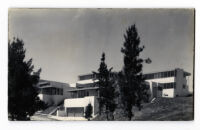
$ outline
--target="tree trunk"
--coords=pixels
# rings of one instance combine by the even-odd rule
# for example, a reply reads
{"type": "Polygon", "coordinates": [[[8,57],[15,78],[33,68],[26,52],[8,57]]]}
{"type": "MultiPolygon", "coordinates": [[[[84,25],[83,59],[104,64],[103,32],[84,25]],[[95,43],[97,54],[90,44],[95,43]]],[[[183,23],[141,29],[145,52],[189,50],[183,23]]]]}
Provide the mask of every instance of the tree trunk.
{"type": "Polygon", "coordinates": [[[14,121],[14,115],[11,115],[11,120],[14,121]]]}
{"type": "Polygon", "coordinates": [[[133,115],[132,110],[132,108],[133,107],[129,108],[128,113],[128,120],[131,121],[133,115]]]}
{"type": "Polygon", "coordinates": [[[112,122],[114,120],[114,116],[112,111],[111,118],[112,122]]]}
{"type": "Polygon", "coordinates": [[[109,118],[109,116],[108,113],[109,115],[108,107],[106,107],[106,118],[108,122],[109,118]]]}
{"type": "Polygon", "coordinates": [[[107,122],[109,120],[108,113],[107,109],[106,111],[106,116],[107,122]]]}

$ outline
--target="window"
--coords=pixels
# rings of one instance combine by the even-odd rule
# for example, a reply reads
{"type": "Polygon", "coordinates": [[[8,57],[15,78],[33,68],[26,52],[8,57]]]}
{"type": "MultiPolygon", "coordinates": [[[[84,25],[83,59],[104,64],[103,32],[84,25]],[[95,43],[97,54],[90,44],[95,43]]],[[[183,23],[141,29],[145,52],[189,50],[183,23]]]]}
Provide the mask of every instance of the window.
{"type": "Polygon", "coordinates": [[[165,77],[164,76],[164,72],[161,72],[161,78],[165,77]]]}
{"type": "Polygon", "coordinates": [[[63,89],[61,89],[61,95],[63,95],[63,89]]]}
{"type": "Polygon", "coordinates": [[[154,75],[154,78],[158,78],[158,74],[156,72],[154,75]]]}
{"type": "Polygon", "coordinates": [[[163,88],[166,89],[175,88],[176,87],[174,82],[170,82],[172,83],[165,83],[163,84],[163,88]]]}
{"type": "Polygon", "coordinates": [[[86,96],[89,96],[89,92],[84,90],[80,91],[78,91],[78,98],[82,98],[86,96]]]}
{"type": "Polygon", "coordinates": [[[89,96],[89,93],[88,90],[86,96],[89,96]]]}
{"type": "Polygon", "coordinates": [[[167,72],[164,72],[164,77],[167,77],[167,72]]]}
{"type": "Polygon", "coordinates": [[[56,89],[56,94],[59,95],[59,89],[56,89]]]}
{"type": "Polygon", "coordinates": [[[150,79],[154,79],[154,74],[150,74],[150,79]]]}
{"type": "Polygon", "coordinates": [[[167,72],[167,77],[170,77],[170,71],[167,72]]]}
{"type": "Polygon", "coordinates": [[[171,77],[175,76],[175,72],[173,71],[171,71],[171,77]]]}
{"type": "Polygon", "coordinates": [[[183,85],[183,89],[187,88],[185,87],[187,86],[183,85]]]}
{"type": "Polygon", "coordinates": [[[158,78],[161,78],[161,73],[158,73],[158,78]]]}

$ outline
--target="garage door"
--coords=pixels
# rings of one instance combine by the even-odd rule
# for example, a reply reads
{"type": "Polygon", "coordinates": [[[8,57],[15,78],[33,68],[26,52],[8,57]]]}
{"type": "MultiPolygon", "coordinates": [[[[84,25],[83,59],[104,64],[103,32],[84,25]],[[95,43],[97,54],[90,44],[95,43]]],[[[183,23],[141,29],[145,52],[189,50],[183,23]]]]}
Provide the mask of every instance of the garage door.
{"type": "Polygon", "coordinates": [[[67,108],[67,116],[72,117],[83,117],[84,115],[84,107],[75,107],[73,108],[67,108]]]}

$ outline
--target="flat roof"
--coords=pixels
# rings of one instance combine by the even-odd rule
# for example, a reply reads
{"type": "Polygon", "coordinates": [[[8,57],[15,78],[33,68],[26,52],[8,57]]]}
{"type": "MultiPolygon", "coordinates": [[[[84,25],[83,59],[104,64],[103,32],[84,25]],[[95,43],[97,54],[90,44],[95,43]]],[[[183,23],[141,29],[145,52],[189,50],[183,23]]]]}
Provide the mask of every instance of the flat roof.
{"type": "Polygon", "coordinates": [[[192,75],[188,72],[184,71],[184,69],[180,68],[174,68],[176,69],[171,69],[160,71],[155,71],[151,72],[143,73],[143,75],[151,74],[164,72],[171,71],[175,71],[177,69],[183,70],[184,74],[185,74],[189,75],[187,76],[192,75]]]}
{"type": "Polygon", "coordinates": [[[88,84],[98,82],[98,80],[88,79],[86,80],[80,80],[76,83],[79,84],[88,84]]]}
{"type": "Polygon", "coordinates": [[[58,88],[69,89],[70,90],[75,88],[71,87],[70,86],[68,83],[64,83],[55,81],[44,80],[40,80],[37,86],[38,86],[38,88],[42,89],[43,88],[58,88]],[[41,85],[42,85],[44,86],[39,86],[41,85]]]}
{"type": "Polygon", "coordinates": [[[68,92],[78,91],[85,90],[92,90],[100,88],[98,87],[90,87],[86,88],[79,88],[71,90],[68,90],[68,92]]]}
{"type": "Polygon", "coordinates": [[[50,85],[45,85],[47,86],[38,87],[41,88],[57,88],[50,85]]]}

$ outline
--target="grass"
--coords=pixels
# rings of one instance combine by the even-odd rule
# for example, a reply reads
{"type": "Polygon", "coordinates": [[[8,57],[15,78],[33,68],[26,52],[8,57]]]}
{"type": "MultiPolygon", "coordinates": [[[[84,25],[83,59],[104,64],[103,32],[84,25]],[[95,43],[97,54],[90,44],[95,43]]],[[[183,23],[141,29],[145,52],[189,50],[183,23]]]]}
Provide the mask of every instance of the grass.
{"type": "MultiPolygon", "coordinates": [[[[153,103],[149,103],[143,104],[143,107],[141,111],[140,112],[137,108],[133,108],[134,116],[132,119],[132,120],[141,121],[184,121],[193,120],[194,118],[193,101],[193,97],[177,97],[175,98],[157,98],[153,103]]],[[[118,108],[114,114],[115,120],[122,121],[128,120],[127,119],[123,114],[123,110],[118,108]]],[[[100,115],[102,116],[97,116],[94,120],[98,120],[102,121],[107,119],[106,118],[105,114],[100,115]]]]}

